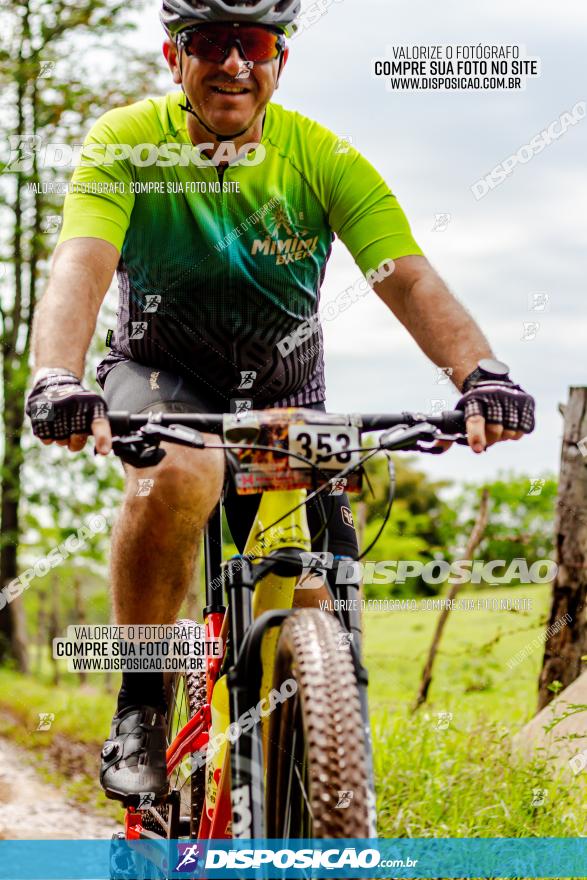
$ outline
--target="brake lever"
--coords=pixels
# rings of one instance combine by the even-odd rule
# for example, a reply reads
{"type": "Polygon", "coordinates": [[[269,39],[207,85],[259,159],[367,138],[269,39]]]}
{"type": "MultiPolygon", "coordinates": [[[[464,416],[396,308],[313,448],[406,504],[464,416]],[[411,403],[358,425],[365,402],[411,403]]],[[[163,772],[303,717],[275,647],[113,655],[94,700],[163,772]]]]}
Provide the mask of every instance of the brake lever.
{"type": "Polygon", "coordinates": [[[431,441],[436,438],[436,428],[428,423],[425,422],[409,427],[405,425],[399,425],[383,433],[379,440],[379,448],[389,451],[418,448],[414,445],[421,441],[429,440],[431,441]]]}
{"type": "Polygon", "coordinates": [[[179,425],[165,427],[155,422],[148,422],[138,432],[122,437],[114,437],[112,446],[114,453],[123,461],[138,469],[155,466],[159,464],[166,455],[166,451],[160,448],[160,442],[167,440],[175,444],[195,448],[205,448],[205,440],[199,431],[179,425]]]}
{"type": "Polygon", "coordinates": [[[429,423],[423,422],[412,427],[398,426],[384,433],[380,438],[379,447],[388,451],[401,450],[415,451],[433,454],[440,454],[445,451],[442,447],[438,447],[433,444],[438,440],[447,440],[464,446],[468,443],[466,434],[453,434],[445,433],[429,423]],[[401,430],[401,436],[396,439],[394,438],[401,430]]]}
{"type": "Polygon", "coordinates": [[[141,434],[158,444],[162,441],[167,440],[177,445],[201,449],[206,445],[204,438],[200,431],[180,425],[172,425],[165,427],[155,422],[149,422],[140,429],[141,434]]]}
{"type": "MultiPolygon", "coordinates": [[[[441,432],[437,432],[434,437],[434,441],[442,440],[446,440],[451,442],[455,442],[460,445],[468,445],[467,435],[461,433],[457,434],[448,434],[441,432]]],[[[431,454],[440,454],[445,453],[446,449],[435,444],[427,445],[419,442],[412,448],[416,451],[431,454]]]]}
{"type": "Polygon", "coordinates": [[[122,437],[114,437],[112,443],[112,451],[123,461],[138,469],[155,466],[160,463],[166,454],[165,450],[161,449],[158,441],[151,442],[140,433],[137,433],[122,437]]]}

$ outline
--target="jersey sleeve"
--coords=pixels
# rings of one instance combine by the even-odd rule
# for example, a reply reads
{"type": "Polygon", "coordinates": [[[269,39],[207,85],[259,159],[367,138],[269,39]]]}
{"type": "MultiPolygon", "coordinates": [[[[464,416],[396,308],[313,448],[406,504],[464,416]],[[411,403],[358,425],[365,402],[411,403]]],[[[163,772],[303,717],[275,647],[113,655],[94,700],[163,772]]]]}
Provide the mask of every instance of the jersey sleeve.
{"type": "Polygon", "coordinates": [[[90,130],[85,140],[79,163],[72,177],[64,203],[63,222],[58,244],[71,239],[81,237],[99,238],[109,242],[120,251],[129,225],[134,202],[131,184],[134,178],[131,164],[127,158],[113,158],[117,155],[116,144],[132,144],[132,133],[125,124],[125,107],[105,113],[90,130]]]}
{"type": "Polygon", "coordinates": [[[315,152],[312,174],[331,228],[345,244],[363,273],[376,270],[383,261],[409,255],[421,255],[422,251],[414,239],[407,219],[398,201],[378,171],[350,144],[316,123],[311,123],[311,129],[315,152]]]}

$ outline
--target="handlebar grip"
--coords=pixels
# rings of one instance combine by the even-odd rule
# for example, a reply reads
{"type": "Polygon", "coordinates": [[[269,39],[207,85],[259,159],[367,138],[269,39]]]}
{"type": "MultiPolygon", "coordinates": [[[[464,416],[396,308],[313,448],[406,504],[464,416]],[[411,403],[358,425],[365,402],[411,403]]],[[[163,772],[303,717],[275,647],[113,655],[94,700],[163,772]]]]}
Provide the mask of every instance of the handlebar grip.
{"type": "Polygon", "coordinates": [[[107,415],[111,430],[113,435],[123,435],[128,434],[133,430],[130,423],[131,415],[129,412],[121,411],[110,411],[107,415]]]}
{"type": "MultiPolygon", "coordinates": [[[[175,424],[211,433],[222,433],[223,423],[223,414],[191,413],[168,413],[157,413],[157,423],[164,427],[169,427],[175,424]]],[[[128,434],[145,426],[151,420],[151,413],[132,414],[124,411],[110,411],[107,415],[113,434],[120,435],[128,434]]]]}
{"type": "Polygon", "coordinates": [[[402,425],[412,427],[425,422],[434,426],[447,434],[454,434],[465,433],[465,422],[463,413],[459,411],[446,411],[438,416],[429,416],[424,413],[405,412],[397,414],[362,414],[358,416],[362,419],[363,433],[374,431],[387,430],[402,425]]]}
{"type": "Polygon", "coordinates": [[[466,428],[464,414],[462,411],[446,411],[442,413],[439,426],[443,432],[449,434],[466,433],[466,428]]]}

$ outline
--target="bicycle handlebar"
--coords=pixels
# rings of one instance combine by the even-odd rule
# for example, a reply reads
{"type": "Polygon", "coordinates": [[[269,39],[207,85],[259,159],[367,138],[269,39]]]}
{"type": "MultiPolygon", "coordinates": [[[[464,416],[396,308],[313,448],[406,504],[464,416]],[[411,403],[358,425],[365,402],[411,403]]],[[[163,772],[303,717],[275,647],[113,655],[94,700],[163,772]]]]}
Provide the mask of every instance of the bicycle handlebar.
{"type": "MultiPolygon", "coordinates": [[[[445,434],[459,434],[465,432],[465,421],[462,411],[447,411],[438,416],[428,416],[422,413],[405,412],[397,414],[358,414],[362,424],[361,433],[386,430],[402,425],[413,426],[423,423],[431,424],[445,434]]],[[[156,423],[164,427],[180,425],[206,432],[222,434],[224,414],[157,413],[156,423]]],[[[110,411],[108,417],[112,431],[115,435],[122,435],[139,429],[154,419],[151,414],[133,414],[122,411],[110,411]]]]}

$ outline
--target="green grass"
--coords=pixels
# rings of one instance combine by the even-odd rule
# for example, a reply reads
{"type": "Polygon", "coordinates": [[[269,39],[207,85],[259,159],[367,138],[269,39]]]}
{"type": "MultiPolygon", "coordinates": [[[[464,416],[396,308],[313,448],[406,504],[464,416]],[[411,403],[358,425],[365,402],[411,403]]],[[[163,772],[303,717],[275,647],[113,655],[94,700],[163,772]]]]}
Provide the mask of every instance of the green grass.
{"type": "Polygon", "coordinates": [[[80,769],[73,774],[59,770],[53,761],[41,759],[53,747],[59,751],[68,750],[63,738],[86,747],[88,755],[94,757],[97,769],[101,745],[108,734],[114,705],[114,697],[90,686],[81,688],[68,684],[51,685],[6,669],[0,669],[0,734],[31,751],[31,762],[44,781],[60,789],[64,797],[73,799],[91,809],[102,812],[112,818],[121,821],[123,813],[120,805],[106,799],[97,783],[97,772],[90,775],[80,769]],[[40,713],[52,713],[55,717],[48,730],[38,731],[40,713]]]}
{"type": "Polygon", "coordinates": [[[101,744],[108,734],[115,703],[115,697],[91,686],[77,687],[71,684],[52,685],[5,669],[0,669],[0,705],[10,710],[20,721],[20,726],[12,735],[23,745],[35,746],[41,742],[50,743],[58,733],[78,742],[96,744],[101,744]],[[49,730],[37,732],[39,713],[52,713],[56,716],[49,730]]]}
{"type": "Polygon", "coordinates": [[[523,762],[510,757],[511,728],[499,722],[479,718],[475,724],[461,724],[453,718],[448,729],[438,729],[438,718],[425,712],[412,716],[403,711],[391,717],[381,717],[374,725],[375,769],[378,791],[379,830],[382,837],[574,837],[585,834],[587,815],[586,787],[582,778],[564,780],[543,761],[523,762]]]}
{"type": "MultiPolygon", "coordinates": [[[[587,792],[583,778],[563,778],[545,761],[524,762],[509,754],[512,735],[535,714],[537,698],[537,682],[542,660],[541,645],[511,672],[506,661],[543,632],[550,602],[549,587],[523,587],[518,593],[533,600],[531,612],[451,611],[434,668],[428,702],[412,715],[411,710],[439,612],[375,612],[365,615],[365,661],[370,673],[370,702],[372,714],[380,832],[383,837],[524,837],[577,836],[587,833],[587,792]],[[441,723],[439,713],[453,714],[441,723]]],[[[473,595],[490,599],[503,597],[503,591],[481,591],[473,595]]],[[[462,593],[460,599],[474,594],[462,593]]]]}
{"type": "MultiPolygon", "coordinates": [[[[506,661],[543,632],[551,598],[548,586],[521,587],[515,594],[533,599],[531,612],[452,611],[436,661],[428,702],[414,714],[409,711],[416,695],[420,676],[439,611],[397,612],[370,612],[365,615],[365,660],[371,677],[370,698],[374,732],[375,762],[381,835],[387,837],[574,836],[585,833],[587,800],[584,779],[561,779],[544,760],[525,763],[510,756],[510,738],[534,714],[542,652],[541,645],[511,672],[506,661]],[[533,805],[537,789],[546,792],[543,803],[533,805]],[[440,713],[453,713],[450,722],[438,725],[440,713]]],[[[19,720],[8,729],[0,722],[0,730],[32,748],[48,744],[59,734],[99,749],[108,731],[115,698],[99,689],[99,678],[80,689],[66,679],[58,686],[0,669],[0,706],[8,707],[19,720]],[[40,711],[56,714],[50,732],[35,732],[40,711]]],[[[96,780],[70,780],[69,792],[87,798],[101,799],[96,780]]],[[[482,590],[461,597],[502,598],[505,592],[482,590]]]]}
{"type": "MultiPolygon", "coordinates": [[[[439,711],[452,711],[457,715],[473,718],[477,716],[505,721],[513,726],[521,725],[530,718],[536,707],[538,677],[542,660],[542,650],[538,648],[512,672],[507,668],[507,660],[544,631],[550,600],[548,586],[530,586],[513,591],[487,590],[459,594],[458,599],[498,599],[515,595],[532,600],[532,611],[451,611],[435,662],[429,701],[439,711]]],[[[421,673],[440,612],[419,610],[415,612],[370,612],[365,615],[365,660],[370,676],[370,704],[373,715],[395,712],[415,700],[421,673]]]]}

